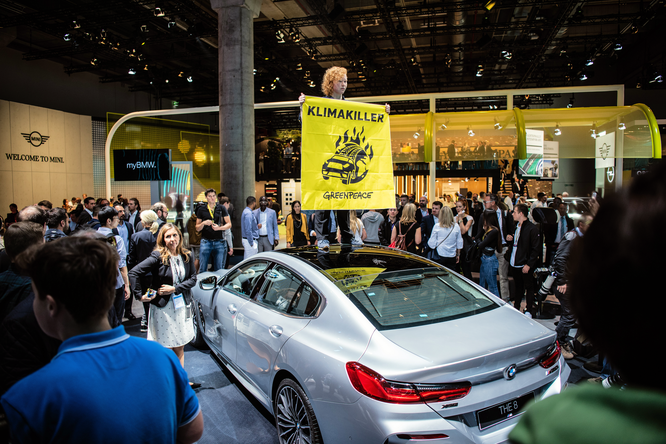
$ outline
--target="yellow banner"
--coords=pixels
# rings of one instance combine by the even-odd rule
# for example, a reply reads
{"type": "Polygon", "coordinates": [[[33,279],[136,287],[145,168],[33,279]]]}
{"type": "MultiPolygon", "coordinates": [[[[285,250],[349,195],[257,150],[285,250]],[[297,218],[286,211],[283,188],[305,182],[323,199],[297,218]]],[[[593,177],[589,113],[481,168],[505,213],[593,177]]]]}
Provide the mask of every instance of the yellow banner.
{"type": "Polygon", "coordinates": [[[375,105],[323,98],[306,97],[302,112],[302,165],[301,176],[302,208],[314,210],[347,209],[381,209],[395,206],[389,117],[383,105],[375,105]]]}

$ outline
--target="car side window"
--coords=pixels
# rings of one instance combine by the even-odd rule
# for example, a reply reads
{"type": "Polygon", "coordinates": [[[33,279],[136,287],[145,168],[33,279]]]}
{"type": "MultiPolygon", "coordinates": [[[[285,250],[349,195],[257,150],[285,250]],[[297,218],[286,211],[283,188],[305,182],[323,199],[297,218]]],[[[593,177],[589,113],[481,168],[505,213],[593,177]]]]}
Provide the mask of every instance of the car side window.
{"type": "Polygon", "coordinates": [[[321,298],[318,293],[311,288],[309,284],[303,284],[297,293],[292,303],[288,313],[299,316],[311,316],[319,306],[321,298]]]}
{"type": "Polygon", "coordinates": [[[254,261],[240,267],[233,271],[227,278],[223,287],[227,290],[236,293],[249,297],[251,294],[253,289],[257,284],[268,265],[268,261],[254,261]]]}
{"type": "Polygon", "coordinates": [[[302,280],[288,269],[279,265],[265,273],[263,286],[256,297],[256,301],[261,304],[285,313],[287,313],[292,301],[296,296],[302,284],[302,280]]]}

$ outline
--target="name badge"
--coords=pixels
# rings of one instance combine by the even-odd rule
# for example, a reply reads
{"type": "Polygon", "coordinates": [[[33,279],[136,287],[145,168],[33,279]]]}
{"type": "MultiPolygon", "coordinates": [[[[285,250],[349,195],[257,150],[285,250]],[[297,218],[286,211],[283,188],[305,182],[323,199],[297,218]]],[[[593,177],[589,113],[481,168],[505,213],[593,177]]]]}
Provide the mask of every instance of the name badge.
{"type": "Polygon", "coordinates": [[[185,307],[184,299],[182,294],[178,294],[178,295],[173,296],[174,308],[177,310],[185,307]]]}

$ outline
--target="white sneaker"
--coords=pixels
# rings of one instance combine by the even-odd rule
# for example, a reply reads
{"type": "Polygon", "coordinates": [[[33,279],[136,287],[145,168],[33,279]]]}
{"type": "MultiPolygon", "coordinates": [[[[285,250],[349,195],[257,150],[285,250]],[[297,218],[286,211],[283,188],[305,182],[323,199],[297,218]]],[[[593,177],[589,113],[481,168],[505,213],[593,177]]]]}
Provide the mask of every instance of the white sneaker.
{"type": "Polygon", "coordinates": [[[532,314],[528,311],[527,311],[523,314],[527,317],[531,319],[532,318],[532,314]]]}

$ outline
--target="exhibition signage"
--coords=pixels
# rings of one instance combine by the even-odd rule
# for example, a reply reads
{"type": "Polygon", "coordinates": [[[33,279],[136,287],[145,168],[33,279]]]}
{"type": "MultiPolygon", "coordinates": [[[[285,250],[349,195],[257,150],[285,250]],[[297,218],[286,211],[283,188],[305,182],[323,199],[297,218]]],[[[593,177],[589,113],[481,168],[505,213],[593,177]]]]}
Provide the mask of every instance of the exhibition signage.
{"type": "Polygon", "coordinates": [[[137,150],[117,150],[113,151],[114,168],[114,181],[148,181],[171,180],[171,149],[139,149],[137,150]]]}
{"type": "Polygon", "coordinates": [[[521,176],[536,177],[541,177],[543,173],[544,140],[544,131],[540,130],[526,129],[526,152],[528,158],[519,160],[519,173],[521,176]]]}
{"type": "Polygon", "coordinates": [[[595,142],[595,168],[607,168],[615,166],[615,132],[610,132],[612,133],[596,137],[595,142]]]}
{"type": "Polygon", "coordinates": [[[303,198],[302,209],[364,209],[389,208],[395,205],[389,117],[383,105],[376,105],[323,98],[306,97],[302,112],[302,152],[301,187],[303,198]]]}

